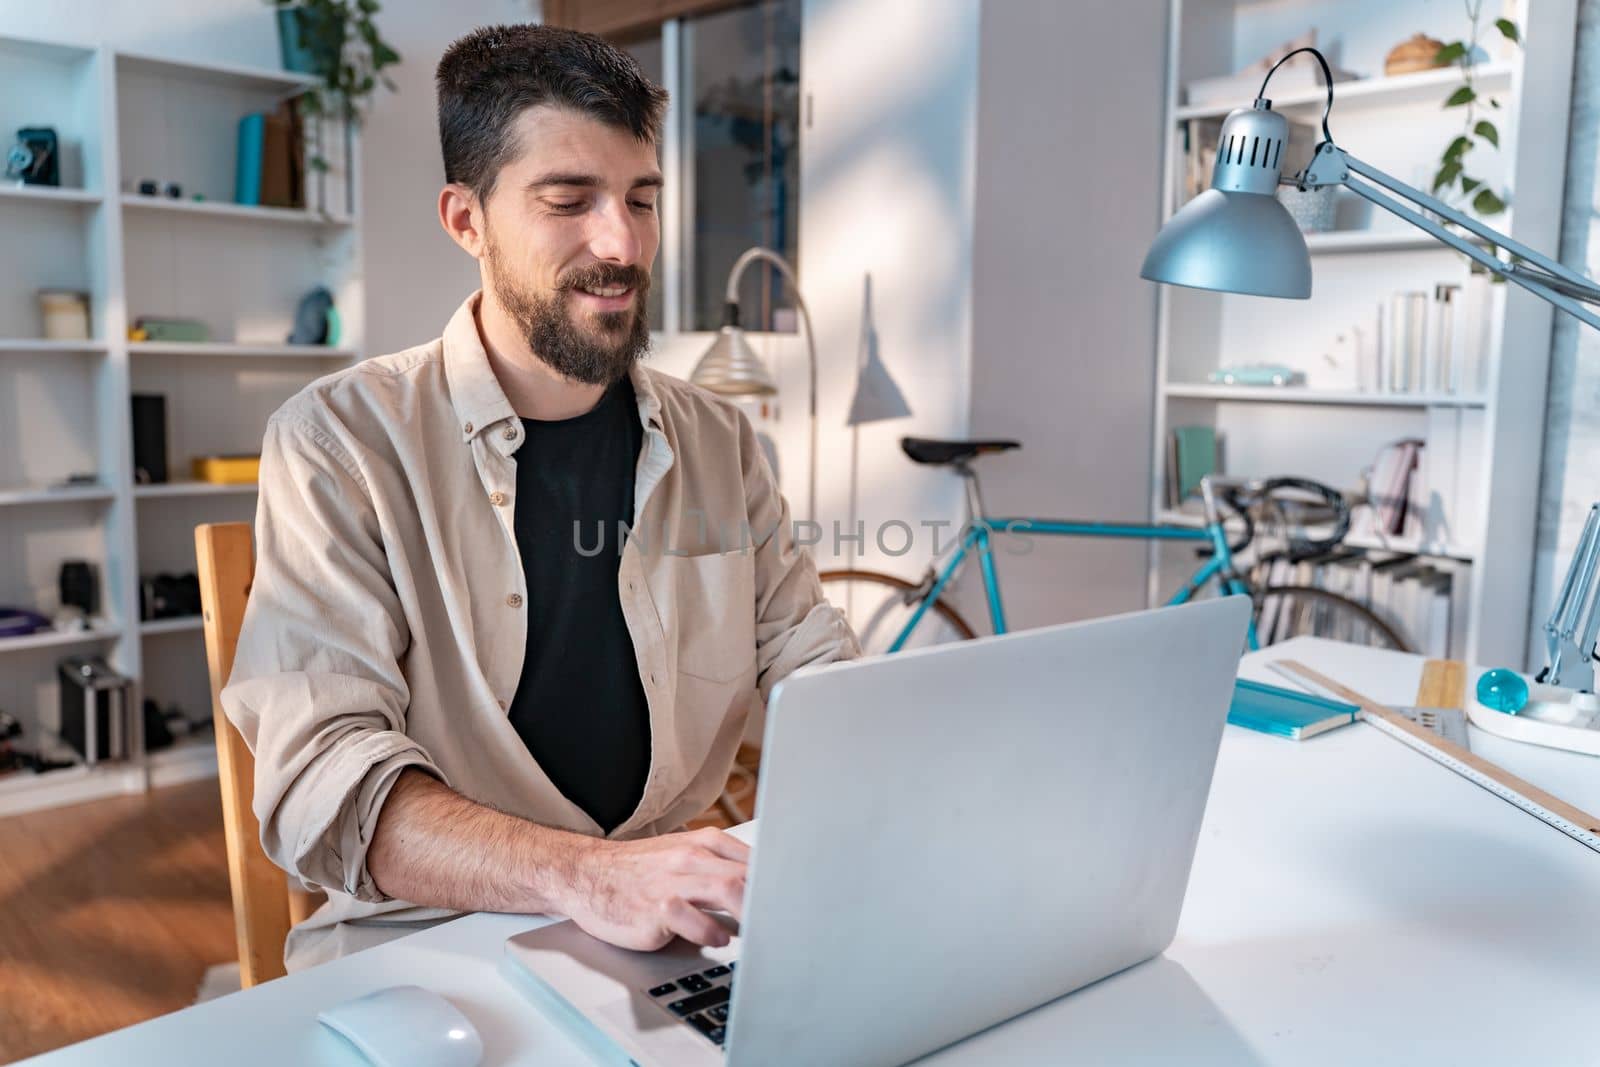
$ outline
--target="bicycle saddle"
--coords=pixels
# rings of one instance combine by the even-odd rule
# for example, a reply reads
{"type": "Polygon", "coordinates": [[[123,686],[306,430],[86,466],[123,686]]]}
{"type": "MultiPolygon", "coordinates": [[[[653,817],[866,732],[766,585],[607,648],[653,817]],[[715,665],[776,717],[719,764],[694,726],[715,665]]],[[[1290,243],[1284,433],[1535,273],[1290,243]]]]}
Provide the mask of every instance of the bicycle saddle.
{"type": "Polygon", "coordinates": [[[916,463],[937,465],[954,463],[972,458],[982,453],[1001,452],[1022,447],[1018,441],[998,439],[970,440],[946,440],[911,437],[902,437],[901,446],[906,455],[916,463]]]}

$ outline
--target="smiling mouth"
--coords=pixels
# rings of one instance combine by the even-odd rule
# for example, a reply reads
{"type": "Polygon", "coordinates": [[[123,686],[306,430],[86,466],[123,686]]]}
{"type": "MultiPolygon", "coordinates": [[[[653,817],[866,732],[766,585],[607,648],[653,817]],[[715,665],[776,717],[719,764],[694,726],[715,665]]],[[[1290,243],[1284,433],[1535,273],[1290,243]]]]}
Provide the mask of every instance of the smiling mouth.
{"type": "Polygon", "coordinates": [[[590,311],[602,313],[627,311],[633,308],[635,289],[627,286],[583,287],[579,286],[572,290],[583,307],[590,311]]]}

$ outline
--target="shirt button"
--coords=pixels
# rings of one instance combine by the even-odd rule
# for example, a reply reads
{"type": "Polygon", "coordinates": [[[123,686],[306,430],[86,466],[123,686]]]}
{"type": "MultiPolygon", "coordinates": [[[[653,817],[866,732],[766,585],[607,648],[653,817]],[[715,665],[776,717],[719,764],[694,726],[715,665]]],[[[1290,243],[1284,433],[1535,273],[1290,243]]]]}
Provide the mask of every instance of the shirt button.
{"type": "Polygon", "coordinates": [[[465,423],[463,428],[464,432],[469,435],[472,434],[474,428],[471,422],[465,423]]]}
{"type": "Polygon", "coordinates": [[[500,491],[490,492],[489,499],[492,505],[497,506],[503,506],[507,501],[507,495],[500,491]]]}
{"type": "Polygon", "coordinates": [[[513,593],[506,598],[506,602],[509,607],[517,608],[522,605],[523,599],[521,595],[513,593]]]}
{"type": "Polygon", "coordinates": [[[652,672],[650,676],[650,680],[653,685],[660,686],[660,675],[656,672],[652,672]]]}
{"type": "Polygon", "coordinates": [[[514,427],[508,427],[503,433],[503,437],[507,440],[515,440],[518,435],[518,430],[514,427]]]}

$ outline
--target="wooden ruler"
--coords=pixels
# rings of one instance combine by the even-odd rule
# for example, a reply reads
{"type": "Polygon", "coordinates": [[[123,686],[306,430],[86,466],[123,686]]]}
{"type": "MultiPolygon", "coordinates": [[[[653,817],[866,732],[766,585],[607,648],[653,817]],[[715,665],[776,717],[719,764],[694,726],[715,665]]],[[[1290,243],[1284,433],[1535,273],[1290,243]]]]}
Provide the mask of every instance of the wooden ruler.
{"type": "Polygon", "coordinates": [[[1279,665],[1362,709],[1366,721],[1382,731],[1600,853],[1600,819],[1566,802],[1455,744],[1303,664],[1284,659],[1279,665]]]}

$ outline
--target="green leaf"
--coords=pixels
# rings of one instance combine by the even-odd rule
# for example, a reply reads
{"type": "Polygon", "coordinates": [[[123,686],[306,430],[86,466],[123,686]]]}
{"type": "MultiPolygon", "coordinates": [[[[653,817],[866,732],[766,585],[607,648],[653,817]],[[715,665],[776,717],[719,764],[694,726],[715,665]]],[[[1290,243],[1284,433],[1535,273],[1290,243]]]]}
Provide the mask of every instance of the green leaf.
{"type": "Polygon", "coordinates": [[[1460,184],[1463,192],[1470,193],[1482,184],[1480,180],[1469,177],[1461,177],[1460,184]]]}
{"type": "Polygon", "coordinates": [[[1466,44],[1460,40],[1441,46],[1434,58],[1435,65],[1444,66],[1463,58],[1467,53],[1466,44]]]}
{"type": "Polygon", "coordinates": [[[1462,167],[1459,162],[1451,161],[1444,164],[1436,174],[1433,182],[1432,191],[1436,192],[1451,185],[1462,172],[1462,167]]]}
{"type": "Polygon", "coordinates": [[[1448,162],[1459,159],[1464,153],[1474,147],[1472,142],[1467,136],[1463,135],[1455,138],[1446,149],[1442,157],[1443,161],[1448,162]]]}
{"type": "Polygon", "coordinates": [[[1494,215],[1503,212],[1506,207],[1505,203],[1492,191],[1486,188],[1480,190],[1474,198],[1472,204],[1473,209],[1481,215],[1494,215]]]}
{"type": "Polygon", "coordinates": [[[1495,109],[1499,109],[1501,105],[1497,99],[1491,97],[1489,100],[1490,106],[1495,109]]]}
{"type": "Polygon", "coordinates": [[[1460,87],[1448,98],[1443,106],[1447,108],[1467,104],[1477,99],[1477,95],[1471,87],[1465,85],[1460,87]]]}
{"type": "Polygon", "coordinates": [[[1500,18],[1495,21],[1495,25],[1506,39],[1519,44],[1521,43],[1519,32],[1516,24],[1505,18],[1500,18]]]}
{"type": "Polygon", "coordinates": [[[1481,120],[1473,128],[1474,133],[1484,140],[1499,148],[1498,132],[1495,126],[1487,120],[1481,120]]]}

